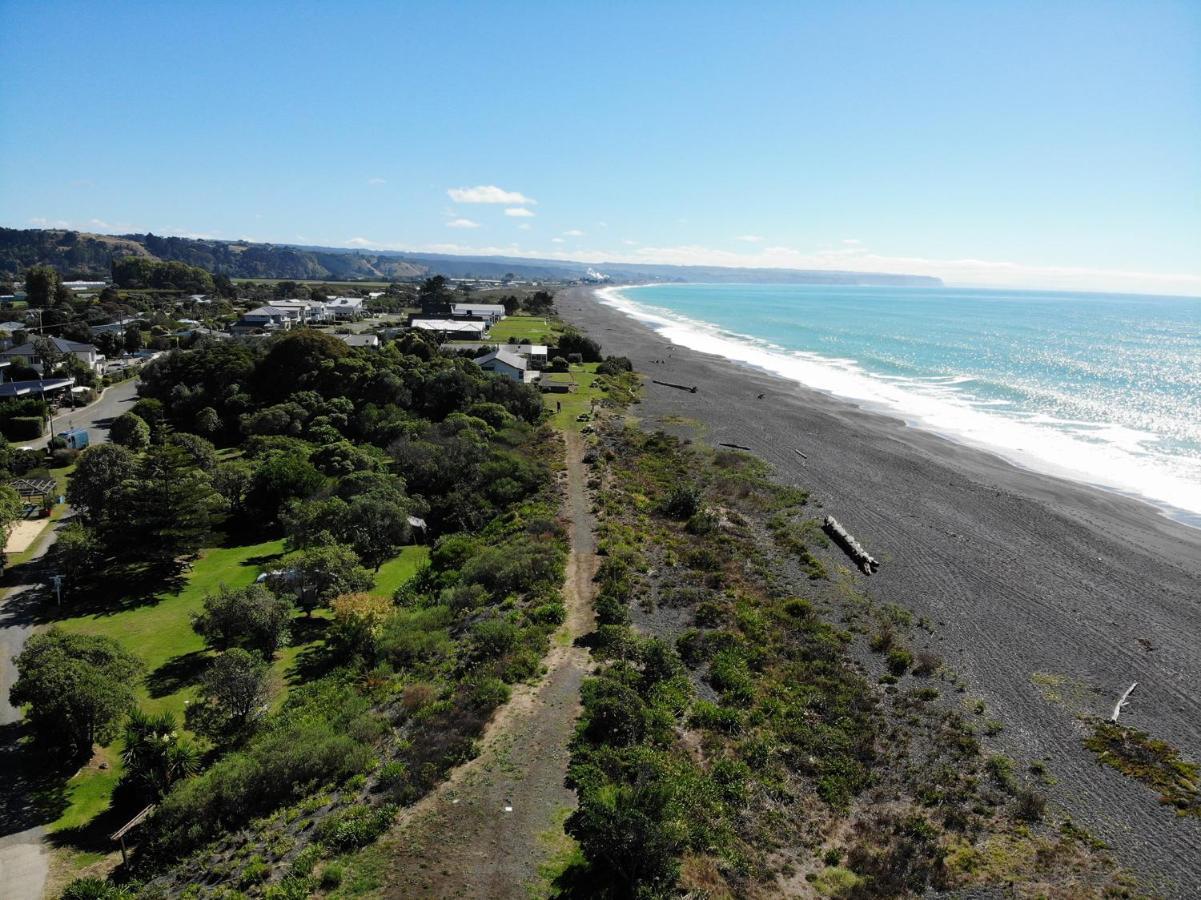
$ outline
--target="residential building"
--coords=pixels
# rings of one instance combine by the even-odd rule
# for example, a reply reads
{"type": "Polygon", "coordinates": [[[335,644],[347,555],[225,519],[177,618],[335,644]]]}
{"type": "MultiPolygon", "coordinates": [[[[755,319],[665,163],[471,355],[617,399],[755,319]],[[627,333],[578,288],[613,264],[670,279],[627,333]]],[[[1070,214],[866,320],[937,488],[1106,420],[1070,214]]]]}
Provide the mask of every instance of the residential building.
{"type": "Polygon", "coordinates": [[[232,334],[247,334],[259,331],[277,331],[289,329],[296,320],[297,314],[292,310],[280,309],[269,306],[262,306],[247,311],[230,329],[232,334]]]}
{"type": "Polygon", "coordinates": [[[501,348],[476,358],[474,362],[486,371],[506,377],[512,380],[527,383],[537,381],[540,376],[538,371],[530,369],[528,359],[505,348],[501,348]]]}
{"type": "Polygon", "coordinates": [[[6,349],[12,346],[14,342],[15,336],[18,332],[26,331],[28,327],[24,322],[0,322],[0,349],[6,349]]]}
{"type": "Polygon", "coordinates": [[[478,321],[443,319],[413,319],[410,324],[411,328],[424,331],[437,333],[445,337],[451,337],[469,340],[480,340],[485,336],[489,323],[478,321]]]}
{"type": "Polygon", "coordinates": [[[467,303],[454,303],[452,307],[452,318],[477,318],[486,321],[490,324],[494,324],[505,317],[505,309],[503,305],[497,304],[467,303]]]}
{"type": "Polygon", "coordinates": [[[269,301],[268,305],[274,308],[290,310],[296,313],[295,321],[307,324],[313,324],[327,322],[334,318],[333,314],[322,301],[295,298],[293,299],[275,300],[269,301]]]}
{"type": "Polygon", "coordinates": [[[63,286],[70,290],[75,292],[98,291],[104,289],[108,283],[101,281],[85,281],[79,280],[77,281],[64,281],[63,286]]]}
{"type": "Polygon", "coordinates": [[[341,296],[327,300],[325,304],[327,310],[338,320],[356,319],[364,315],[363,298],[346,296],[341,296]]]}
{"type": "Polygon", "coordinates": [[[374,334],[339,334],[337,337],[351,347],[365,347],[374,349],[380,347],[380,340],[378,336],[374,334]]]}
{"type": "MultiPolygon", "coordinates": [[[[55,352],[62,356],[73,355],[98,373],[102,370],[105,358],[94,345],[81,343],[57,337],[48,337],[47,340],[55,352]]],[[[34,342],[27,342],[19,346],[0,351],[0,360],[5,360],[17,365],[33,368],[39,372],[43,372],[42,349],[34,342]]]]}

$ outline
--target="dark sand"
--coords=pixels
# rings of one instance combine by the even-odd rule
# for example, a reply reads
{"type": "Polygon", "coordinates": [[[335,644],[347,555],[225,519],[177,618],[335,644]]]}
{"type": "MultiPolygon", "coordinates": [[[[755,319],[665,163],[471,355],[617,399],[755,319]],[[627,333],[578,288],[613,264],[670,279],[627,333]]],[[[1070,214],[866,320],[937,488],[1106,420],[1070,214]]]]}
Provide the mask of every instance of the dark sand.
{"type": "Polygon", "coordinates": [[[627,355],[648,378],[700,386],[696,395],[647,382],[643,402],[632,411],[649,427],[662,426],[666,416],[701,422],[706,440],[744,445],[774,465],[782,479],[805,488],[882,562],[880,571],[861,585],[876,601],[900,603],[935,624],[929,646],[966,680],[969,697],[981,697],[1006,730],[985,743],[1025,764],[1042,758],[1058,783],[1046,789],[1049,799],[1106,842],[1154,893],[1194,897],[1201,889],[1201,820],[1180,818],[1149,788],[1099,764],[1082,745],[1082,713],[1107,717],[1118,697],[1133,680],[1140,683],[1121,719],[1173,744],[1192,760],[1201,760],[1201,530],[1177,524],[1139,501],[1017,468],[1001,459],[738,363],[671,345],[647,327],[596,301],[590,289],[561,291],[555,303],[563,316],[601,342],[606,353],[627,355]]]}

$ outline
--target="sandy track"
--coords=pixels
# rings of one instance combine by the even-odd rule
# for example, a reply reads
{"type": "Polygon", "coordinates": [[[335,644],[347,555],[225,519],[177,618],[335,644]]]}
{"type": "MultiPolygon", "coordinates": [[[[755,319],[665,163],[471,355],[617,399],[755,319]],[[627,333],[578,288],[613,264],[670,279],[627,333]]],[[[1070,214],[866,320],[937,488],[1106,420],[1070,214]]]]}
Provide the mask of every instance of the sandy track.
{"type": "Polygon", "coordinates": [[[1194,759],[1201,759],[1201,531],[1170,522],[1140,502],[1019,469],[989,454],[964,447],[785,380],[666,343],[647,328],[596,302],[583,289],[559,295],[560,312],[601,341],[606,352],[629,355],[638,369],[662,380],[701,386],[697,395],[649,384],[636,414],[650,427],[671,415],[703,423],[706,440],[742,444],[772,463],[785,481],[805,487],[884,563],[878,575],[862,583],[876,600],[901,603],[935,623],[929,645],[965,677],[969,688],[1005,726],[997,748],[1026,762],[1043,757],[1058,782],[1048,793],[1073,816],[1112,845],[1120,860],[1164,895],[1190,896],[1201,879],[1201,820],[1177,818],[1149,789],[1097,764],[1081,744],[1080,713],[1106,714],[1131,680],[1141,682],[1122,719],[1170,741],[1194,759]],[[1066,677],[1071,702],[1049,702],[1031,676],[1040,672],[1066,677]]]}
{"type": "Polygon", "coordinates": [[[488,725],[480,755],[455,770],[440,787],[405,812],[386,844],[391,857],[384,895],[390,897],[526,898],[538,878],[539,868],[553,855],[564,812],[576,806],[575,794],[564,785],[569,754],[568,746],[580,708],[579,688],[591,665],[588,651],[569,642],[593,629],[592,580],[596,568],[595,543],[581,437],[570,433],[567,437],[567,494],[564,513],[570,524],[571,547],[564,591],[567,615],[562,634],[546,657],[547,674],[535,687],[521,686],[488,725]]]}

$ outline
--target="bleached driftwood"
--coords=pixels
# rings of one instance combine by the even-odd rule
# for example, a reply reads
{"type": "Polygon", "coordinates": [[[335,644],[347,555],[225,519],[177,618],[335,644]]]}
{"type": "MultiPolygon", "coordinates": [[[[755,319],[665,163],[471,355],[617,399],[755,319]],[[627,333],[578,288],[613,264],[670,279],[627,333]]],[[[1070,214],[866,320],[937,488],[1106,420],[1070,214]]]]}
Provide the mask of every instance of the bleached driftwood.
{"type": "Polygon", "coordinates": [[[696,386],[689,386],[652,379],[652,383],[659,385],[666,386],[689,392],[695,394],[698,390],[696,386]]]}
{"type": "Polygon", "coordinates": [[[1121,711],[1128,701],[1130,696],[1137,686],[1139,682],[1133,682],[1122,695],[1115,705],[1110,720],[1113,724],[1117,722],[1121,711]]]}
{"type": "Polygon", "coordinates": [[[823,523],[823,528],[844,550],[856,563],[865,574],[872,575],[879,567],[879,562],[873,558],[845,528],[832,516],[826,516],[823,523]]]}
{"type": "Polygon", "coordinates": [[[799,449],[794,448],[794,452],[803,458],[807,460],[808,456],[799,449]]]}

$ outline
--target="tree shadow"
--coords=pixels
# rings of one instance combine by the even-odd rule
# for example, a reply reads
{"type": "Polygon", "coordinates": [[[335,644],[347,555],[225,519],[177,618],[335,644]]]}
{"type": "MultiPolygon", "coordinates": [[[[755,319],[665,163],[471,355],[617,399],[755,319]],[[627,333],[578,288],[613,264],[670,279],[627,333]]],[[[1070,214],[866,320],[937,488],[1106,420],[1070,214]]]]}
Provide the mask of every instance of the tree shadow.
{"type": "Polygon", "coordinates": [[[151,698],[159,698],[173,694],[185,687],[196,682],[209,663],[209,656],[206,651],[197,650],[171,658],[146,676],[145,682],[151,698]]]}
{"type": "Polygon", "coordinates": [[[30,744],[25,723],[19,722],[0,726],[0,771],[4,788],[0,792],[0,837],[18,833],[54,821],[66,810],[68,803],[66,784],[76,768],[73,764],[51,759],[30,744]]]}

